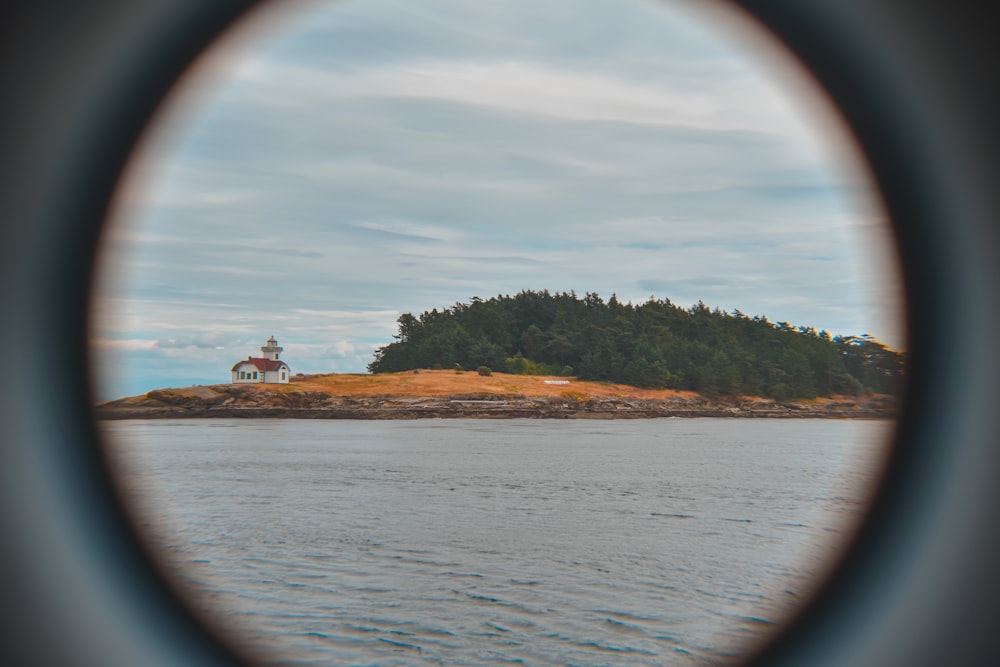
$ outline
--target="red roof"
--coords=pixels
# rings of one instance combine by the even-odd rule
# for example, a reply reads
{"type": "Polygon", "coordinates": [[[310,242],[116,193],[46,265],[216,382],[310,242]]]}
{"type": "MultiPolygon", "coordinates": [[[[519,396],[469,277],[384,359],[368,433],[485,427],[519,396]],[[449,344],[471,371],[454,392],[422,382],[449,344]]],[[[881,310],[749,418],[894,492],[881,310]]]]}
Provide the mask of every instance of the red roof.
{"type": "Polygon", "coordinates": [[[287,368],[287,364],[280,360],[273,360],[262,358],[251,358],[236,363],[231,369],[231,371],[236,371],[243,363],[252,363],[259,371],[276,371],[283,367],[287,368]]]}

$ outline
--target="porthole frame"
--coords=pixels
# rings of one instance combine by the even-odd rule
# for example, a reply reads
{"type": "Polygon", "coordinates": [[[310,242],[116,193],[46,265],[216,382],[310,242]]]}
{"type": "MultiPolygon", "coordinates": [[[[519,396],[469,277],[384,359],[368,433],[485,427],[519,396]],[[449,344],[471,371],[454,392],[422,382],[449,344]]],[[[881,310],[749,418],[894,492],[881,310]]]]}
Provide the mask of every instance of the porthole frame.
{"type": "MultiPolygon", "coordinates": [[[[994,624],[1000,613],[1000,535],[992,528],[1000,490],[993,477],[1000,468],[1000,354],[991,334],[1000,326],[1000,229],[1000,203],[990,175],[1000,173],[997,77],[987,65],[998,60],[985,11],[954,3],[893,0],[738,1],[800,57],[840,107],[867,154],[895,225],[906,281],[911,382],[888,475],[872,511],[842,564],[805,612],[753,657],[751,665],[977,665],[991,662],[994,624]]],[[[93,420],[86,345],[88,289],[101,227],[113,186],[139,134],[171,85],[207,43],[256,4],[247,0],[95,0],[76,7],[56,0],[43,0],[3,9],[0,74],[4,177],[0,183],[4,243],[0,245],[0,301],[7,333],[19,348],[5,359],[7,381],[0,407],[0,524],[3,536],[0,656],[5,664],[236,665],[250,658],[202,625],[151,565],[110,489],[93,420]]]]}

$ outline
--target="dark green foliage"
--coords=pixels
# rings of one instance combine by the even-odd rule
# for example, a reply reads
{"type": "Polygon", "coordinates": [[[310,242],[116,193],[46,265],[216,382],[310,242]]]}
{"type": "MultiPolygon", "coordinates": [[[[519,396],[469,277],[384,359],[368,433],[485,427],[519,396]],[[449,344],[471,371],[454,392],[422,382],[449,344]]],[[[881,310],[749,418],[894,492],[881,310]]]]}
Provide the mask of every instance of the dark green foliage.
{"type": "Polygon", "coordinates": [[[485,301],[477,297],[448,309],[399,316],[397,341],[378,349],[368,368],[373,373],[428,368],[504,369],[508,373],[571,376],[576,371],[578,379],[624,383],[640,387],[690,389],[712,396],[763,395],[781,400],[842,394],[899,393],[905,376],[904,357],[869,336],[833,337],[827,332],[782,322],[775,324],[760,316],[750,317],[737,310],[730,314],[700,303],[686,310],[667,301],[651,298],[641,305],[623,304],[613,294],[606,304],[598,294],[588,293],[581,299],[574,294],[525,291],[513,296],[498,296],[485,301]]]}
{"type": "Polygon", "coordinates": [[[507,373],[526,375],[572,375],[572,368],[567,366],[560,367],[556,364],[532,361],[526,358],[519,351],[515,356],[506,358],[504,362],[503,366],[507,373]]]}
{"type": "Polygon", "coordinates": [[[480,376],[492,376],[492,371],[489,367],[485,366],[481,366],[476,370],[480,376]]]}

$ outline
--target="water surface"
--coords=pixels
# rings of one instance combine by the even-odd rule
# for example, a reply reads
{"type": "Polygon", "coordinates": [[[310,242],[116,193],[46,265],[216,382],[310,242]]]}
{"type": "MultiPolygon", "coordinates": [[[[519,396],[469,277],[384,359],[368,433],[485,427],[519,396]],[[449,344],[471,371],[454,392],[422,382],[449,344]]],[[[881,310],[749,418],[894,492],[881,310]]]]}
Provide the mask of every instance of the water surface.
{"type": "Polygon", "coordinates": [[[874,421],[710,419],[329,421],[231,420],[106,421],[103,425],[120,467],[123,488],[145,532],[161,550],[169,570],[189,584],[198,606],[235,631],[244,643],[284,664],[550,664],[554,665],[715,664],[743,650],[772,631],[803,602],[863,507],[885,449],[890,423],[874,421]]]}

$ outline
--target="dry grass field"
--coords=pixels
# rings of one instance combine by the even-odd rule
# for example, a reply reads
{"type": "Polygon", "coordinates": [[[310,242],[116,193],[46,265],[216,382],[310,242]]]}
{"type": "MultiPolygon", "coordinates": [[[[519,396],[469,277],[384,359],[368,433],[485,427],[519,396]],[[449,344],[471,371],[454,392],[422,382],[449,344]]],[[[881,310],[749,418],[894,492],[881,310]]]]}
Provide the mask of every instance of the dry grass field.
{"type": "MultiPolygon", "coordinates": [[[[591,398],[680,399],[704,398],[698,392],[666,389],[645,389],[627,385],[579,381],[571,377],[517,375],[495,372],[489,376],[480,376],[476,371],[422,370],[376,374],[334,374],[314,375],[287,385],[242,385],[272,392],[277,387],[284,387],[294,391],[316,391],[338,396],[364,397],[369,396],[425,397],[429,398],[468,394],[517,395],[528,397],[563,397],[583,401],[591,398]],[[566,381],[570,384],[547,384],[546,381],[566,381]]],[[[794,403],[821,405],[848,402],[868,403],[870,399],[858,397],[830,396],[807,400],[799,399],[794,403]]],[[[733,397],[744,403],[771,403],[773,399],[751,396],[733,397]]]]}
{"type": "Polygon", "coordinates": [[[310,376],[287,385],[260,384],[242,386],[263,391],[315,391],[341,396],[356,396],[438,397],[468,394],[516,395],[528,397],[553,397],[566,396],[582,400],[592,397],[680,398],[697,396],[692,392],[669,390],[649,390],[623,385],[577,381],[571,378],[548,376],[532,376],[495,373],[489,376],[481,376],[476,371],[432,370],[420,370],[395,373],[374,374],[330,374],[310,376]],[[547,384],[546,381],[564,382],[568,380],[569,384],[547,384]]]}
{"type": "Polygon", "coordinates": [[[298,375],[288,384],[226,384],[159,389],[142,395],[113,400],[96,406],[102,418],[145,418],[227,416],[247,417],[257,410],[260,416],[287,417],[324,415],[329,418],[406,418],[472,416],[543,416],[607,418],[646,416],[775,416],[853,418],[894,417],[896,400],[889,396],[839,396],[784,402],[749,396],[709,398],[690,391],[644,389],[607,383],[581,382],[571,378],[496,373],[484,377],[474,371],[424,370],[394,373],[298,375]],[[501,398],[502,409],[481,398],[501,398]],[[476,412],[475,403],[489,403],[476,412]]]}

